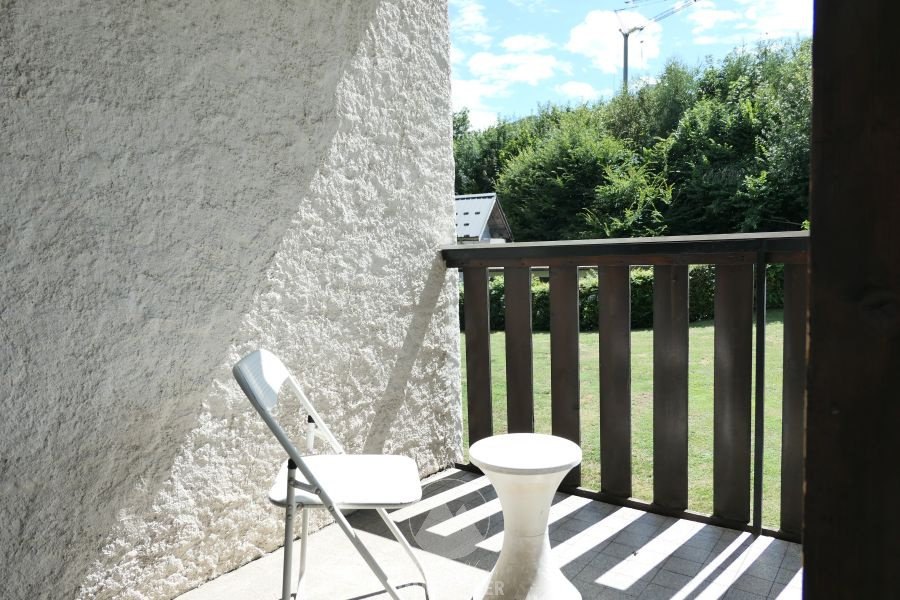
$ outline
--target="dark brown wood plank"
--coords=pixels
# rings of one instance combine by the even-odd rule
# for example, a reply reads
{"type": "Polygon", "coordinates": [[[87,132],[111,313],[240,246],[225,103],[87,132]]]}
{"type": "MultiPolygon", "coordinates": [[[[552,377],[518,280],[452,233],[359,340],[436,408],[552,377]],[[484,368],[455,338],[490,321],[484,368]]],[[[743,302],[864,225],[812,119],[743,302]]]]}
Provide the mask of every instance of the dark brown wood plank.
{"type": "Polygon", "coordinates": [[[717,265],[714,313],[715,329],[714,348],[714,481],[713,491],[714,517],[743,524],[750,520],[751,403],[753,288],[753,265],[733,266],[717,265]]]}
{"type": "Polygon", "coordinates": [[[808,232],[763,233],[660,237],[515,243],[507,244],[470,244],[447,246],[440,250],[449,267],[479,266],[476,261],[482,261],[481,266],[584,266],[600,264],[620,265],[639,264],[671,264],[682,257],[691,256],[693,263],[755,262],[757,252],[764,245],[768,253],[793,253],[806,251],[808,244],[808,232]]]}
{"type": "Polygon", "coordinates": [[[900,478],[896,461],[900,455],[900,270],[900,143],[900,78],[896,77],[900,54],[897,38],[900,4],[894,0],[848,1],[818,0],[815,7],[813,58],[814,76],[811,175],[811,221],[813,230],[810,253],[809,338],[804,524],[804,598],[895,598],[900,590],[900,478]]]}
{"type": "Polygon", "coordinates": [[[631,451],[631,396],[630,303],[629,267],[600,267],[598,271],[598,303],[600,394],[600,438],[601,492],[625,498],[630,497],[632,492],[631,451]]]}
{"type": "Polygon", "coordinates": [[[655,266],[654,271],[653,330],[653,469],[654,503],[667,509],[684,510],[688,505],[688,415],[689,301],[688,266],[655,266]]]}
{"type": "Polygon", "coordinates": [[[507,393],[507,412],[508,432],[513,433],[534,432],[533,374],[531,304],[531,276],[529,268],[506,268],[504,273],[507,393]]]}
{"type": "MultiPolygon", "coordinates": [[[[557,256],[549,255],[518,258],[504,257],[490,253],[486,255],[463,260],[453,260],[449,266],[462,267],[489,267],[493,268],[526,267],[537,269],[545,269],[551,266],[574,266],[592,268],[598,266],[636,266],[714,264],[754,264],[758,256],[757,252],[750,251],[746,252],[680,253],[664,254],[642,254],[638,255],[624,254],[557,256]]],[[[807,254],[804,250],[794,252],[766,252],[767,263],[807,263],[807,254]]]]}
{"type": "Polygon", "coordinates": [[[492,419],[489,311],[488,288],[488,271],[483,268],[467,268],[462,270],[465,296],[464,313],[466,340],[466,365],[469,445],[493,434],[492,419]]]}
{"type": "Polygon", "coordinates": [[[799,536],[802,526],[803,478],[803,428],[804,396],[806,384],[807,298],[807,265],[785,265],[784,296],[783,398],[782,405],[781,502],[781,530],[799,536]]]}
{"type": "MultiPolygon", "coordinates": [[[[551,406],[552,434],[571,440],[580,445],[581,440],[580,425],[579,337],[579,314],[578,273],[576,267],[552,267],[550,273],[551,377],[551,406]]],[[[569,473],[563,482],[565,486],[580,486],[580,465],[569,473]]]]}
{"type": "Polygon", "coordinates": [[[681,254],[624,254],[553,256],[552,254],[529,257],[505,257],[491,253],[489,255],[471,259],[451,261],[453,266],[464,267],[521,267],[544,268],[555,266],[593,267],[600,266],[667,265],[714,264],[753,264],[757,256],[756,251],[746,252],[725,252],[702,254],[695,253],[681,254]]]}

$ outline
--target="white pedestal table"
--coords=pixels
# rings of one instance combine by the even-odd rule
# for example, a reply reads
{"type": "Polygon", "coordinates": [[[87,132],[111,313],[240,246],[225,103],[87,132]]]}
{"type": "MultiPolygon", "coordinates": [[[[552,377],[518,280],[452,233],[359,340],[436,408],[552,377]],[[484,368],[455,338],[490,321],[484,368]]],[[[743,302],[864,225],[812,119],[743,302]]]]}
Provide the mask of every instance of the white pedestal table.
{"type": "Polygon", "coordinates": [[[549,511],[555,493],[564,476],[582,460],[581,448],[573,442],[559,437],[539,434],[522,433],[499,435],[480,440],[470,447],[469,454],[471,462],[480,468],[490,480],[498,495],[504,518],[504,536],[499,558],[489,577],[473,594],[473,600],[557,600],[582,599],[580,594],[551,561],[548,528],[549,511]]]}

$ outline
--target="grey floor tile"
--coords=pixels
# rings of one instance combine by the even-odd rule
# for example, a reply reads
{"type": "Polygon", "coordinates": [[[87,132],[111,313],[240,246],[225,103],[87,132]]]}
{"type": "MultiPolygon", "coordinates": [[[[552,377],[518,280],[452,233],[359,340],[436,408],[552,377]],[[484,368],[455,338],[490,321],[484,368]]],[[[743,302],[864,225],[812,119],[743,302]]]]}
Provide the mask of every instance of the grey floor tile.
{"type": "Polygon", "coordinates": [[[594,600],[629,600],[634,597],[618,590],[601,586],[595,592],[591,599],[594,600]]]}
{"type": "Polygon", "coordinates": [[[749,566],[745,572],[746,574],[761,578],[771,582],[776,580],[780,565],[776,564],[767,563],[756,561],[749,566]]]}
{"type": "Polygon", "coordinates": [[[660,585],[673,591],[677,591],[686,585],[691,579],[691,577],[683,574],[677,573],[661,568],[652,581],[655,584],[660,585]]]}
{"type": "Polygon", "coordinates": [[[577,575],[575,579],[594,581],[614,567],[619,561],[611,557],[599,556],[586,565],[577,575]]]}
{"type": "Polygon", "coordinates": [[[735,530],[729,529],[720,529],[720,536],[719,540],[724,541],[731,542],[738,538],[743,532],[735,530]]]}
{"type": "Polygon", "coordinates": [[[717,529],[710,529],[704,528],[686,541],[684,545],[692,547],[704,549],[708,551],[712,550],[718,542],[721,536],[721,532],[717,529]]]}
{"type": "Polygon", "coordinates": [[[799,570],[802,566],[802,558],[798,556],[785,555],[785,556],[781,564],[781,568],[793,570],[795,572],[799,570]]]}
{"type": "Polygon", "coordinates": [[[574,581],[579,573],[587,566],[583,563],[571,563],[561,567],[561,571],[566,578],[570,581],[574,581]]]}
{"type": "Polygon", "coordinates": [[[684,544],[672,552],[672,557],[680,558],[699,563],[705,563],[710,555],[710,549],[684,544]]]}
{"type": "MultiPolygon", "coordinates": [[[[713,547],[711,550],[711,556],[716,557],[735,543],[735,539],[728,540],[724,539],[720,539],[713,547]]],[[[751,544],[753,540],[752,538],[747,538],[740,544],[737,550],[733,552],[732,556],[737,556],[751,544]]]]}
{"type": "Polygon", "coordinates": [[[642,516],[640,519],[626,528],[624,532],[638,536],[651,538],[660,531],[660,523],[646,520],[646,518],[642,516]]]}
{"type": "Polygon", "coordinates": [[[700,572],[703,567],[703,563],[673,555],[672,555],[663,563],[662,568],[669,571],[688,576],[693,576],[700,572]]]}
{"type": "Polygon", "coordinates": [[[625,530],[616,535],[613,539],[613,541],[626,545],[638,548],[644,545],[652,539],[651,535],[643,534],[631,531],[627,527],[625,530]]]}
{"type": "Polygon", "coordinates": [[[766,599],[766,596],[762,596],[731,587],[722,597],[723,600],[762,600],[766,599]]]}
{"type": "Polygon", "coordinates": [[[606,555],[615,557],[621,559],[623,559],[636,553],[638,549],[637,546],[624,544],[618,541],[612,541],[603,549],[601,553],[606,555]]]}
{"type": "Polygon", "coordinates": [[[674,592],[670,589],[652,582],[642,591],[639,597],[642,600],[667,600],[671,598],[674,592]]]}
{"type": "Polygon", "coordinates": [[[776,583],[785,584],[785,585],[791,581],[800,569],[789,569],[782,567],[778,571],[774,580],[776,583]]]}
{"type": "Polygon", "coordinates": [[[754,575],[743,574],[732,584],[731,588],[749,592],[761,596],[767,596],[772,586],[772,581],[753,576],[754,575]]]}

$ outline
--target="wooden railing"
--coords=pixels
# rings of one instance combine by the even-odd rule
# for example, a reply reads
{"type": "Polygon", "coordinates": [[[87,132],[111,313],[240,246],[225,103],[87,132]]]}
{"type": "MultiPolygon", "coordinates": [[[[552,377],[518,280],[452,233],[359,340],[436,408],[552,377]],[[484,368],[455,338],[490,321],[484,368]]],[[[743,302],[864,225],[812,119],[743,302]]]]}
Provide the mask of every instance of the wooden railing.
{"type": "Polygon", "coordinates": [[[638,508],[758,532],[762,531],[762,495],[765,339],[765,302],[755,302],[756,360],[753,365],[754,298],[766,298],[766,264],[784,263],[784,322],[780,531],[767,533],[798,540],[802,522],[803,408],[805,377],[807,232],[772,233],[455,246],[441,250],[448,267],[461,270],[465,296],[465,338],[469,444],[492,434],[488,269],[503,268],[505,290],[507,422],[508,432],[534,431],[534,397],[532,367],[531,268],[550,268],[551,432],[581,444],[579,369],[579,267],[597,268],[600,389],[600,491],[581,490],[581,472],[573,469],[563,484],[567,490],[638,508]],[[715,264],[714,343],[713,514],[701,515],[688,511],[688,268],[692,264],[715,264]],[[649,503],[632,500],[630,301],[630,266],[653,266],[653,500],[649,503]],[[756,393],[754,414],[751,392],[754,376],[756,393]],[[751,440],[751,422],[755,423],[755,439],[751,440]]]}

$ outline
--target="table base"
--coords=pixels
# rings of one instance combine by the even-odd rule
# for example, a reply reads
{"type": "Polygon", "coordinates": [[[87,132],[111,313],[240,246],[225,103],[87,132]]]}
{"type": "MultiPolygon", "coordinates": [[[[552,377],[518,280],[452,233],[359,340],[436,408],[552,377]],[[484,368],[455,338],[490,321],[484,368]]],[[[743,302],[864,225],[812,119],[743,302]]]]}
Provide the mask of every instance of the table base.
{"type": "Polygon", "coordinates": [[[552,561],[548,534],[532,537],[504,536],[503,548],[497,563],[491,573],[473,594],[472,600],[581,600],[582,596],[575,587],[552,561]]]}

